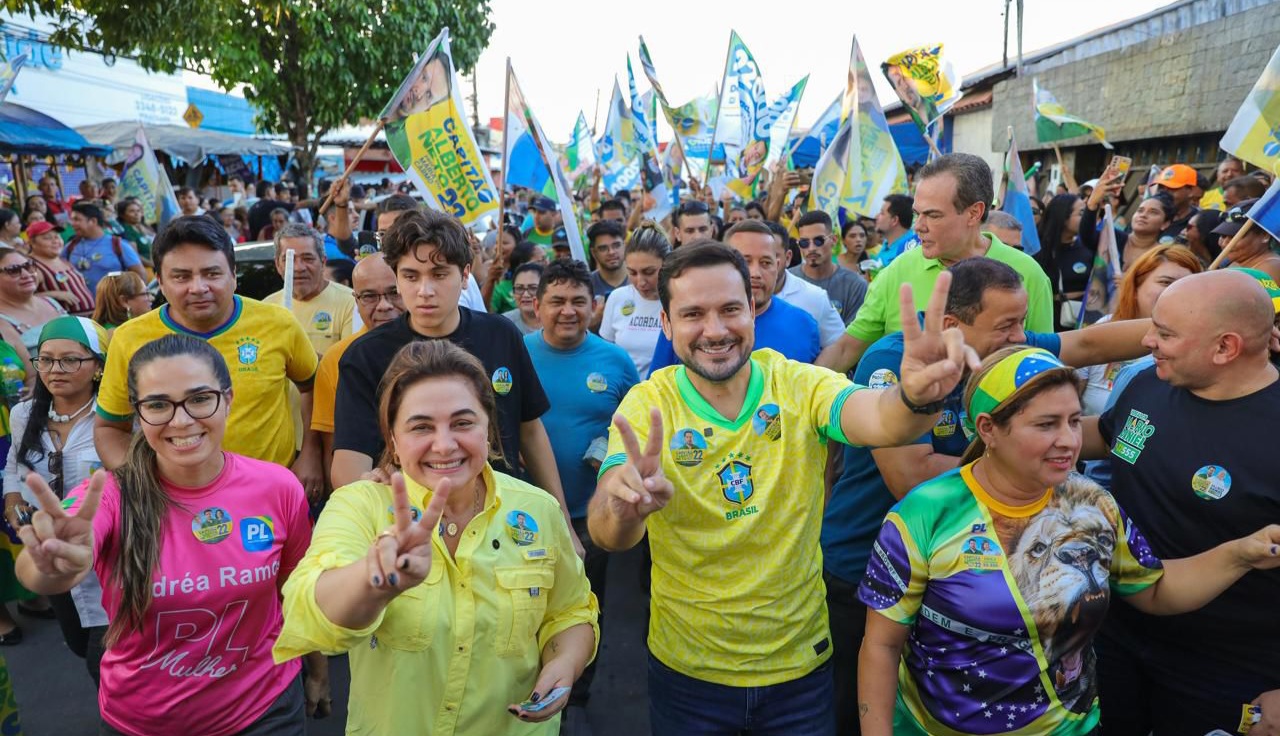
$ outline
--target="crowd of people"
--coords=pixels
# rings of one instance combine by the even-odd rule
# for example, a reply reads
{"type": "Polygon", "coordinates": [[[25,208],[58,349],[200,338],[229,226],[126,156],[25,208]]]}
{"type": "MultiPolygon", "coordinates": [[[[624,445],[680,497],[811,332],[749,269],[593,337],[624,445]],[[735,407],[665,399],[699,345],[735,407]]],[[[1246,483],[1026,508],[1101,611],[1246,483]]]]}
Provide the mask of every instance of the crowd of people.
{"type": "MultiPolygon", "coordinates": [[[[1041,251],[1023,252],[1023,223],[994,209],[993,174],[981,157],[953,152],[914,171],[912,193],[886,196],[876,217],[838,219],[806,208],[802,177],[777,169],[757,202],[720,198],[695,182],[667,221],[645,220],[640,192],[580,193],[586,262],[575,260],[554,201],[532,192],[511,195],[507,221],[478,234],[402,192],[378,198],[339,180],[327,213],[304,191],[234,180],[230,201],[177,191],[183,214],[153,232],[136,201],[102,202],[107,186],[70,205],[43,191],[0,250],[0,371],[5,395],[3,598],[30,615],[54,618],[98,689],[102,734],[298,734],[331,711],[328,656],[349,655],[348,733],[585,734],[611,552],[645,547],[649,723],[654,734],[1209,734],[1280,735],[1280,627],[1265,601],[1280,599],[1280,465],[1258,445],[1280,408],[1280,254],[1261,227],[1234,239],[1268,181],[1227,157],[1213,182],[1177,163],[1123,202],[1126,174],[1112,166],[1084,186],[1033,200],[1041,251]],[[1076,329],[1108,204],[1133,209],[1118,242],[1114,307],[1096,325],[1076,329]],[[293,280],[260,300],[236,290],[236,242],[272,240],[277,271],[293,280]],[[147,285],[153,275],[166,304],[153,310],[147,285]]],[[[21,644],[21,628],[0,606],[0,646],[21,644]]]]}

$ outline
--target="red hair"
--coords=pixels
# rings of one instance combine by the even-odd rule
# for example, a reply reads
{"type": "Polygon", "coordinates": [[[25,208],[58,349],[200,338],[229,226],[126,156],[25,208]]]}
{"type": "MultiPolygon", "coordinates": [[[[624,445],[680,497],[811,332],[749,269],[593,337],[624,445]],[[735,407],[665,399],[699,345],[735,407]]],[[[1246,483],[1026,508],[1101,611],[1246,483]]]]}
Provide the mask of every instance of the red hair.
{"type": "Polygon", "coordinates": [[[1137,291],[1147,277],[1164,263],[1169,262],[1182,267],[1194,274],[1203,271],[1202,262],[1187,248],[1180,245],[1160,245],[1151,249],[1130,265],[1122,280],[1112,318],[1113,321],[1136,319],[1140,317],[1137,296],[1137,291]]]}

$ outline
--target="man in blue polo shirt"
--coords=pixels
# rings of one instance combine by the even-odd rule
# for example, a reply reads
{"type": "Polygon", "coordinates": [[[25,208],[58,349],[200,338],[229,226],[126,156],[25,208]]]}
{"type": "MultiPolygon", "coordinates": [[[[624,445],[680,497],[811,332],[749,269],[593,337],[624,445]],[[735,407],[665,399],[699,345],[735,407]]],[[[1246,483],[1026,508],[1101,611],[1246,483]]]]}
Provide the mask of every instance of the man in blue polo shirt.
{"type": "MultiPolygon", "coordinates": [[[[538,286],[536,306],[543,329],[525,336],[525,345],[552,407],[541,418],[549,436],[556,438],[552,447],[565,499],[574,528],[585,549],[584,567],[592,589],[603,608],[608,555],[591,542],[586,522],[588,503],[595,490],[597,473],[606,452],[609,427],[614,413],[630,388],[641,381],[628,352],[588,331],[594,298],[591,274],[581,261],[563,260],[550,263],[544,270],[538,286]]],[[[569,725],[585,720],[585,708],[596,665],[590,664],[575,683],[564,717],[569,725]]]]}
{"type": "MultiPolygon", "coordinates": [[[[882,521],[891,507],[917,485],[958,466],[960,457],[970,442],[963,428],[963,380],[946,400],[940,418],[930,433],[908,446],[886,448],[845,447],[843,471],[833,487],[825,511],[821,539],[830,623],[835,647],[833,657],[837,692],[856,690],[858,652],[864,631],[866,609],[856,594],[882,521]]],[[[1127,320],[1059,334],[1026,332],[1023,327],[1028,312],[1028,297],[1019,273],[1006,264],[987,258],[974,258],[955,263],[942,327],[959,329],[981,358],[1010,345],[1027,345],[1049,350],[1069,365],[1084,366],[1138,357],[1146,352],[1141,343],[1151,320],[1127,320]]],[[[894,332],[873,343],[857,366],[853,381],[873,389],[897,384],[903,349],[902,332],[894,332]]],[[[840,699],[837,703],[838,733],[857,733],[858,719],[852,699],[840,699]]]]}
{"type": "Polygon", "coordinates": [[[914,200],[909,195],[891,194],[884,198],[881,209],[875,219],[875,229],[880,236],[883,244],[875,257],[882,267],[888,266],[895,258],[908,250],[919,247],[919,239],[912,228],[914,200]]]}
{"type": "MultiPolygon", "coordinates": [[[[751,278],[753,304],[755,311],[755,350],[768,348],[778,352],[788,359],[812,364],[821,350],[820,336],[817,323],[807,312],[775,296],[774,291],[779,271],[786,267],[779,261],[772,232],[764,223],[748,219],[733,226],[725,235],[725,243],[742,254],[746,261],[751,278]]],[[[659,335],[650,369],[650,374],[660,368],[680,363],[665,332],[659,335]]]]}

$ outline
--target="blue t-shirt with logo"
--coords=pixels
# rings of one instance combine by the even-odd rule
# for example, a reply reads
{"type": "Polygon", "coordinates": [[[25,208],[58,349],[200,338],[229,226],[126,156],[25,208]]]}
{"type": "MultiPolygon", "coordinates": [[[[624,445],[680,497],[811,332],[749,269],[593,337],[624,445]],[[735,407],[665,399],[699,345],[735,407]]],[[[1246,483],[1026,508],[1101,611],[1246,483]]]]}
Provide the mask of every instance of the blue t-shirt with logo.
{"type": "Polygon", "coordinates": [[[141,265],[141,260],[131,243],[124,239],[107,234],[94,240],[75,238],[65,247],[62,254],[82,275],[90,291],[96,293],[97,283],[108,274],[127,270],[132,267],[141,265]],[[113,244],[113,238],[117,238],[119,246],[119,257],[113,244]]]}
{"type": "MultiPolygon", "coordinates": [[[[887,487],[869,448],[845,446],[843,473],[835,483],[825,510],[821,537],[825,571],[854,586],[862,580],[872,548],[886,515],[897,501],[887,487]]],[[[878,340],[868,349],[857,366],[853,382],[872,388],[884,388],[898,383],[904,345],[902,332],[895,332],[878,340]]],[[[943,411],[931,432],[918,438],[914,444],[932,443],[934,452],[959,458],[970,443],[963,427],[963,380],[944,402],[943,411]]],[[[1026,332],[1027,345],[1059,354],[1062,342],[1056,334],[1026,332]]]]}
{"type": "Polygon", "coordinates": [[[555,349],[545,341],[541,330],[524,336],[524,341],[535,371],[539,375],[551,407],[541,418],[548,434],[571,518],[585,518],[589,501],[596,487],[597,468],[583,458],[596,438],[607,438],[612,417],[626,393],[640,381],[636,367],[625,350],[591,333],[578,347],[570,350],[555,349]]]}
{"type": "MultiPolygon", "coordinates": [[[[820,333],[817,323],[809,313],[775,296],[766,310],[755,318],[755,342],[753,351],[768,348],[776,351],[788,359],[811,364],[821,351],[820,333]]],[[[682,364],[665,333],[659,332],[658,338],[650,368],[650,375],[662,367],[682,364]]]]}

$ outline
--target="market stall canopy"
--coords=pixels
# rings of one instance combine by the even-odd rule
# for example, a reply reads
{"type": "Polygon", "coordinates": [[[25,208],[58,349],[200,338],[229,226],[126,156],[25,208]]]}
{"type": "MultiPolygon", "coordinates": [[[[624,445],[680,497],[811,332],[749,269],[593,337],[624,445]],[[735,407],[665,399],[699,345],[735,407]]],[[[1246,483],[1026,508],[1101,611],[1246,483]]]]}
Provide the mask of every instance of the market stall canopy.
{"type": "MultiPolygon", "coordinates": [[[[224,155],[279,156],[287,155],[292,151],[289,146],[241,136],[180,126],[145,125],[144,130],[152,148],[186,164],[197,165],[210,156],[224,155]]],[[[135,121],[121,121],[82,126],[76,130],[92,143],[113,147],[116,153],[106,159],[108,164],[120,163],[125,159],[136,137],[139,124],[135,121]]]]}
{"type": "Polygon", "coordinates": [[[45,156],[50,155],[81,154],[104,156],[111,152],[111,145],[95,145],[73,129],[44,114],[15,103],[6,101],[0,104],[0,153],[45,156]]]}

